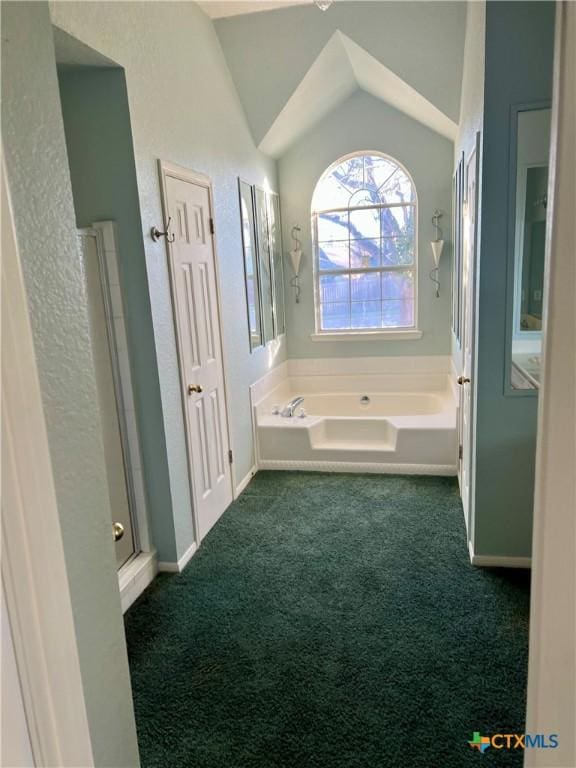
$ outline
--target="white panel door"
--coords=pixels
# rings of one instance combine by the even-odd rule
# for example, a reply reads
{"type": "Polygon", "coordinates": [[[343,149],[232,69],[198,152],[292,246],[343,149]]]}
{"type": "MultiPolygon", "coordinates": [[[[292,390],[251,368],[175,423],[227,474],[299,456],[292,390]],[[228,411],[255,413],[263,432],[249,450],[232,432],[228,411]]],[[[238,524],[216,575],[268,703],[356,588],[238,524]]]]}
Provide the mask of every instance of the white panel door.
{"type": "Polygon", "coordinates": [[[466,169],[466,213],[464,231],[462,272],[463,313],[462,320],[462,337],[463,341],[462,358],[462,372],[459,379],[460,387],[459,409],[460,413],[460,457],[459,468],[461,495],[468,531],[471,531],[470,521],[471,511],[471,482],[473,439],[473,400],[472,395],[474,358],[475,266],[476,262],[477,220],[477,170],[479,151],[478,145],[469,158],[466,169]]]}
{"type": "Polygon", "coordinates": [[[232,489],[223,369],[214,250],[211,225],[210,192],[208,186],[165,173],[165,200],[168,216],[172,219],[171,231],[175,239],[169,246],[170,264],[184,406],[186,423],[190,470],[198,543],[203,538],[232,501],[232,489]]]}

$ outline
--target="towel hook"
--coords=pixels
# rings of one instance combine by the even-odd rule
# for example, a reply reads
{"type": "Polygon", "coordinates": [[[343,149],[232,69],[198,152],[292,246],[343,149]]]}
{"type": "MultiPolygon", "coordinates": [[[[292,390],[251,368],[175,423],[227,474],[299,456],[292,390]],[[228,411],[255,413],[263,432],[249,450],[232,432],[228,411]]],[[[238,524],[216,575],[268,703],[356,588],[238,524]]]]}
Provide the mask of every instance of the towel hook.
{"type": "Polygon", "coordinates": [[[168,217],[168,220],[165,226],[165,231],[161,231],[155,226],[151,228],[151,237],[154,242],[156,242],[162,237],[166,237],[166,241],[169,243],[173,243],[175,240],[175,234],[170,234],[169,230],[172,217],[168,217]]]}

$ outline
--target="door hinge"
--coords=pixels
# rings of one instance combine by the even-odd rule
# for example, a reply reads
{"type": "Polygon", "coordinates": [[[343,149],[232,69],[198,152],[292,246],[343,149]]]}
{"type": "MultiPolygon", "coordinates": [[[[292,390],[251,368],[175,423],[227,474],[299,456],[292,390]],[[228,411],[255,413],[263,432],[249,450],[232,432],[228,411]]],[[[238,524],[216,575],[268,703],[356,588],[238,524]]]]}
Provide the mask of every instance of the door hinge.
{"type": "Polygon", "coordinates": [[[463,457],[463,445],[459,445],[458,456],[459,459],[461,460],[463,457]]]}
{"type": "Polygon", "coordinates": [[[230,450],[228,451],[228,455],[229,463],[232,464],[233,462],[233,454],[232,450],[230,450]]]}
{"type": "Polygon", "coordinates": [[[214,235],[215,231],[214,222],[213,218],[209,218],[209,224],[210,234],[213,235],[214,235]]]}

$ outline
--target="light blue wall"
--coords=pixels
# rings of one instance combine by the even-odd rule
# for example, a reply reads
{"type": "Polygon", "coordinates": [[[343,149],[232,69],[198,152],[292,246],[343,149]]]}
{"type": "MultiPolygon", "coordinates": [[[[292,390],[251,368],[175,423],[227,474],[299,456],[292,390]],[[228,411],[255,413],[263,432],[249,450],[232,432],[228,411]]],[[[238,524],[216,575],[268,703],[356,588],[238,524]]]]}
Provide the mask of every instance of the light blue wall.
{"type": "MultiPolygon", "coordinates": [[[[16,228],[16,236],[24,277],[41,389],[77,639],[84,692],[96,767],[138,766],[138,755],[116,568],[95,375],[91,352],[87,308],[84,296],[84,283],[78,252],[74,212],[61,113],[50,17],[46,3],[2,3],[2,141],[16,228]]],[[[33,467],[29,479],[34,482],[33,467]]]]}
{"type": "Polygon", "coordinates": [[[482,171],[481,241],[478,334],[477,449],[475,539],[475,554],[481,555],[530,557],[531,546],[537,398],[517,397],[505,394],[504,371],[507,333],[506,286],[510,217],[509,205],[510,165],[510,132],[511,108],[516,105],[551,99],[554,32],[554,2],[488,2],[486,16],[486,60],[484,106],[484,145],[482,171]]]}
{"type": "MultiPolygon", "coordinates": [[[[158,365],[172,504],[177,521],[190,516],[190,498],[185,438],[168,272],[164,242],[153,243],[148,234],[150,226],[162,223],[157,161],[158,157],[206,174],[213,179],[217,246],[222,294],[222,328],[231,420],[232,444],[235,457],[234,471],[238,483],[253,465],[253,445],[248,385],[285,358],[285,347],[249,351],[237,185],[237,175],[255,184],[276,186],[275,164],[256,150],[211,21],[194,3],[148,3],[57,2],[51,5],[53,23],[124,68],[130,109],[151,308],[158,365]]],[[[190,542],[178,541],[179,558],[190,542]]],[[[170,522],[170,510],[166,510],[167,526],[170,522]]]]}
{"type": "MultiPolygon", "coordinates": [[[[287,279],[286,298],[288,349],[290,358],[402,355],[450,354],[451,249],[447,246],[443,254],[440,273],[441,287],[439,299],[435,298],[435,286],[429,279],[429,272],[433,265],[429,242],[433,234],[431,219],[436,207],[445,213],[443,223],[446,240],[450,238],[453,143],[362,91],[358,91],[318,124],[281,158],[278,164],[285,252],[291,248],[290,230],[296,223],[302,227],[302,245],[304,253],[301,275],[302,294],[300,304],[296,305],[287,279]],[[419,283],[419,326],[424,334],[422,339],[414,341],[319,342],[311,342],[310,335],[315,329],[310,214],[312,194],[319,178],[328,166],[344,155],[360,150],[376,150],[390,155],[400,161],[412,175],[418,195],[419,283]]],[[[286,275],[292,274],[287,266],[286,275]]]]}
{"type": "Polygon", "coordinates": [[[192,521],[189,513],[174,521],[166,513],[172,506],[162,410],[140,215],[130,120],[124,73],[120,68],[81,67],[63,68],[59,74],[60,90],[77,223],[79,227],[90,226],[94,221],[116,220],[119,243],[119,259],[137,411],[152,538],[160,561],[173,561],[177,559],[177,540],[189,542],[193,537],[192,521]]]}
{"type": "Polygon", "coordinates": [[[408,83],[455,121],[458,117],[466,7],[463,2],[343,2],[339,0],[325,14],[312,4],[217,20],[216,26],[231,72],[255,138],[258,143],[314,61],[335,31],[340,30],[408,83]]]}

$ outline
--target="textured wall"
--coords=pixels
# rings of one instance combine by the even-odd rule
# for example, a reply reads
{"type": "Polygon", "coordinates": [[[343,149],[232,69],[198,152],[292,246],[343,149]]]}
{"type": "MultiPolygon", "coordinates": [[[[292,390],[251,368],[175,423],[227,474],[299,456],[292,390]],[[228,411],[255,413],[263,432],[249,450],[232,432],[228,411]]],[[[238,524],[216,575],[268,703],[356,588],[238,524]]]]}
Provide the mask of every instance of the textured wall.
{"type": "Polygon", "coordinates": [[[475,554],[482,555],[526,557],[531,555],[532,520],[537,404],[537,397],[518,397],[505,393],[504,372],[508,320],[506,285],[509,243],[508,230],[514,220],[514,213],[509,210],[510,165],[511,106],[541,102],[551,98],[554,36],[554,2],[489,2],[486,11],[486,52],[481,227],[481,238],[478,331],[477,415],[475,523],[475,554]]]}
{"type": "Polygon", "coordinates": [[[485,38],[486,12],[486,3],[482,0],[476,0],[467,3],[467,9],[461,94],[459,118],[459,128],[458,137],[455,143],[455,153],[457,161],[462,151],[468,156],[475,146],[476,131],[482,130],[484,101],[485,38]]]}
{"type": "Polygon", "coordinates": [[[302,227],[303,259],[301,275],[302,294],[300,304],[295,304],[293,291],[288,287],[286,302],[289,357],[325,357],[448,354],[450,347],[449,323],[451,283],[451,250],[445,246],[440,269],[441,297],[436,300],[434,285],[429,279],[429,272],[433,265],[429,241],[432,237],[431,217],[437,207],[445,212],[443,223],[446,239],[449,239],[451,211],[451,182],[453,147],[452,143],[408,117],[359,90],[308,133],[278,161],[285,249],[291,248],[290,231],[296,222],[302,227]],[[345,154],[362,150],[375,150],[389,154],[403,163],[413,177],[418,195],[419,284],[419,327],[424,334],[421,340],[412,341],[311,342],[310,335],[315,329],[310,212],[312,195],[317,181],[327,167],[345,154]]]}
{"type": "Polygon", "coordinates": [[[75,223],[48,8],[45,3],[2,3],[2,141],[15,218],[16,232],[26,286],[45,414],[79,649],[79,657],[95,758],[97,766],[137,766],[138,758],[113,543],[95,381],[82,276],[77,249],[75,223]]]}
{"type": "MultiPolygon", "coordinates": [[[[194,3],[84,2],[51,3],[53,23],[125,68],[133,136],[156,350],[158,361],[172,500],[177,518],[190,513],[188,476],[177,357],[164,242],[154,244],[148,236],[150,226],[162,223],[157,163],[158,157],[210,175],[214,185],[216,241],[220,265],[224,346],[236,480],[242,479],[252,466],[253,452],[248,385],[285,357],[284,347],[249,352],[237,186],[238,175],[253,183],[275,185],[275,165],[256,150],[211,22],[194,3]]],[[[184,543],[178,541],[178,556],[183,554],[184,543]]]]}
{"type": "Polygon", "coordinates": [[[170,481],[148,286],[130,121],[124,74],[120,68],[96,68],[83,66],[63,69],[59,74],[60,90],[77,223],[81,228],[100,220],[114,220],[118,223],[119,257],[137,413],[152,537],[160,561],[177,561],[177,541],[183,549],[193,540],[193,525],[186,496],[173,511],[170,489],[170,481]]]}

